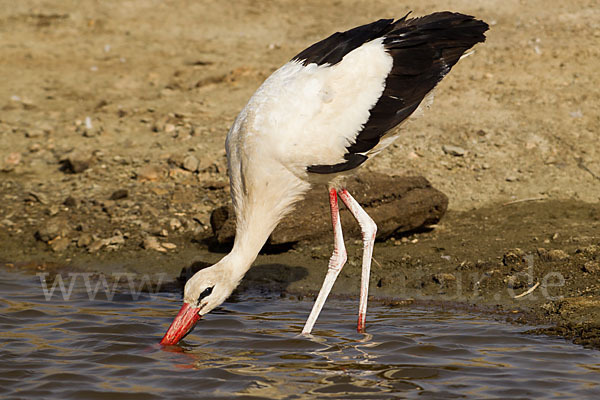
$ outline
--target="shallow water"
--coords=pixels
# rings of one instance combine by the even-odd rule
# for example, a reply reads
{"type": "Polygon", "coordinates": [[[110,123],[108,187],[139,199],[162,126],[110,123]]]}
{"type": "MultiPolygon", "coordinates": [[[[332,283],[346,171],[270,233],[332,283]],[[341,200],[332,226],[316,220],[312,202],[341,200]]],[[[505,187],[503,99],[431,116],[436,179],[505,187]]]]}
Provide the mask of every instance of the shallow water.
{"type": "Polygon", "coordinates": [[[157,345],[180,306],[180,295],[167,293],[145,294],[135,300],[122,287],[109,302],[106,295],[98,295],[91,301],[83,281],[75,284],[69,300],[64,300],[58,291],[47,302],[38,276],[26,276],[0,270],[0,398],[116,399],[237,398],[458,398],[565,399],[600,398],[600,352],[584,349],[560,339],[522,334],[528,327],[508,325],[473,315],[411,308],[369,307],[367,334],[355,333],[356,302],[331,299],[316,325],[313,338],[297,336],[312,305],[310,301],[299,301],[256,293],[240,295],[203,320],[181,345],[163,348],[157,345]]]}

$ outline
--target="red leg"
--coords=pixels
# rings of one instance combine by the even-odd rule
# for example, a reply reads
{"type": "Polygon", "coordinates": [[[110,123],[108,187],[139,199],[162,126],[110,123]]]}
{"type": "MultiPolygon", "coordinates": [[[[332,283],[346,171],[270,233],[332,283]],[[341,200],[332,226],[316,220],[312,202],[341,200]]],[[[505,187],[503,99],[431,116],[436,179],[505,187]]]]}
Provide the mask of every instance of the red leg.
{"type": "Polygon", "coordinates": [[[339,215],[338,198],[336,189],[331,188],[329,191],[329,199],[334,238],[334,250],[329,262],[327,273],[321,289],[314,304],[311,312],[302,331],[303,334],[310,334],[338,275],[347,260],[347,255],[344,243],[339,215]]]}
{"type": "Polygon", "coordinates": [[[339,194],[341,199],[355,218],[361,227],[363,242],[363,256],[360,297],[357,330],[364,333],[365,328],[367,304],[368,298],[369,282],[371,262],[374,244],[377,228],[376,224],[355,199],[350,195],[346,189],[342,189],[339,194]]]}

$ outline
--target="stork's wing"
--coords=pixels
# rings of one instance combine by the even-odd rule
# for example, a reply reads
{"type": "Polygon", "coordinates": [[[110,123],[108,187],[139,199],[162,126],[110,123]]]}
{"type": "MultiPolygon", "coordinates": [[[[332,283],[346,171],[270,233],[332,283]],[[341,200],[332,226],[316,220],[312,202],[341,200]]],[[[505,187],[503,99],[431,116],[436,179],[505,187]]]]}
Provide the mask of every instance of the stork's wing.
{"type": "Polygon", "coordinates": [[[304,50],[293,59],[307,65],[314,63],[318,65],[326,64],[333,65],[340,62],[348,53],[375,39],[382,38],[385,51],[393,57],[393,66],[385,81],[385,87],[379,99],[371,109],[368,120],[360,129],[344,155],[346,161],[331,165],[312,165],[307,167],[308,172],[325,174],[339,172],[355,168],[367,159],[367,153],[377,145],[386,133],[411,115],[426,96],[449,71],[466,51],[476,44],[485,40],[484,32],[489,28],[486,23],[471,16],[448,12],[440,12],[419,18],[409,19],[405,17],[395,22],[391,20],[381,20],[341,33],[336,33],[304,50]]]}

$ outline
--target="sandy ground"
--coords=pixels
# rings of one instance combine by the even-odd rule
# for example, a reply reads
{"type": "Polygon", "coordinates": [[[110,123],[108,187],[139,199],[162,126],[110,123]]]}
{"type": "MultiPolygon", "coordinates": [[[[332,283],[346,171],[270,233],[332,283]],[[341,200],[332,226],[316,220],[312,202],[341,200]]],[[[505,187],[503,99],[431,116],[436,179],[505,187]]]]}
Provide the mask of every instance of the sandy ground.
{"type": "MultiPolygon", "coordinates": [[[[600,314],[599,255],[600,148],[597,129],[600,124],[600,9],[596,1],[486,1],[412,2],[371,1],[299,2],[119,1],[85,2],[48,0],[20,2],[0,1],[0,199],[0,258],[10,264],[44,267],[50,262],[101,271],[125,267],[139,272],[165,270],[173,277],[194,259],[215,262],[221,255],[208,247],[210,211],[229,201],[223,140],[235,116],[264,78],[302,49],[333,32],[385,17],[400,17],[410,10],[417,16],[444,9],[476,15],[490,24],[487,43],[477,46],[474,54],[460,62],[438,87],[433,105],[423,117],[406,123],[404,137],[365,167],[376,172],[424,176],[450,198],[449,214],[434,231],[395,238],[379,244],[375,254],[384,271],[374,271],[375,295],[409,298],[447,299],[447,285],[466,285],[470,294],[451,297],[451,301],[496,304],[508,311],[516,308],[562,326],[554,331],[581,340],[584,330],[597,332],[600,314]],[[537,300],[519,302],[510,295],[523,292],[554,270],[566,278],[563,287],[547,281],[536,290],[556,287],[563,299],[539,295],[537,300]],[[528,270],[529,255],[534,256],[534,280],[519,283],[517,274],[528,270]],[[460,277],[468,271],[489,276],[490,286],[460,277]],[[463,155],[445,154],[443,145],[459,146],[463,155]],[[402,279],[411,290],[399,290],[402,279]]],[[[295,292],[316,290],[332,246],[305,244],[284,253],[259,257],[258,265],[285,265],[300,274],[272,280],[295,292]]],[[[352,259],[336,289],[347,294],[355,290],[359,264],[352,259]]],[[[258,267],[247,282],[261,282],[258,267]]]]}

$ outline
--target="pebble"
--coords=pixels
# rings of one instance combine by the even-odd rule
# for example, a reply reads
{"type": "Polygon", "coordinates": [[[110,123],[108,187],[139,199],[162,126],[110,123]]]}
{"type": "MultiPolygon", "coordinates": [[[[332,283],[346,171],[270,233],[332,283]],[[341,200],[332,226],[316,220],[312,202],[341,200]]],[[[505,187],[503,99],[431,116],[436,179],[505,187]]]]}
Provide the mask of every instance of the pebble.
{"type": "Polygon", "coordinates": [[[71,239],[70,239],[66,237],[57,237],[57,238],[49,242],[48,243],[53,251],[56,252],[61,252],[67,249],[71,242],[71,239]]]}
{"type": "Polygon", "coordinates": [[[565,251],[558,249],[555,249],[548,251],[547,256],[550,262],[551,261],[562,261],[566,260],[570,257],[569,256],[565,251]]]}
{"type": "Polygon", "coordinates": [[[74,173],[80,173],[88,169],[92,161],[92,157],[90,155],[76,152],[70,154],[67,158],[61,160],[61,164],[63,165],[62,169],[67,172],[74,173]]]}
{"type": "Polygon", "coordinates": [[[53,218],[45,222],[38,230],[35,235],[37,239],[44,242],[48,242],[54,239],[59,236],[64,237],[70,232],[70,229],[66,222],[63,219],[53,218]]]}
{"type": "Polygon", "coordinates": [[[69,196],[64,200],[63,205],[64,205],[68,207],[76,207],[79,205],[79,201],[75,198],[71,196],[69,196]]]}
{"type": "Polygon", "coordinates": [[[79,237],[77,241],[77,247],[81,248],[86,247],[87,247],[92,243],[93,239],[92,235],[88,233],[82,233],[79,237]]]}
{"type": "Polygon", "coordinates": [[[53,216],[57,215],[60,211],[60,207],[58,205],[54,204],[50,206],[47,211],[48,215],[53,216]]]}
{"type": "Polygon", "coordinates": [[[466,150],[458,146],[450,145],[443,145],[442,148],[445,154],[451,155],[454,156],[463,156],[466,154],[466,150]]]}
{"type": "Polygon", "coordinates": [[[587,261],[582,268],[583,272],[586,272],[592,274],[596,274],[600,273],[600,262],[598,261],[587,261]]]}
{"type": "Polygon", "coordinates": [[[182,227],[182,222],[175,218],[172,218],[169,222],[169,226],[172,231],[174,231],[182,227]]]}
{"type": "Polygon", "coordinates": [[[31,153],[35,153],[40,151],[42,147],[41,146],[39,143],[34,143],[28,146],[28,151],[31,153]]]}
{"type": "Polygon", "coordinates": [[[135,173],[137,179],[143,181],[157,181],[164,177],[164,173],[163,169],[158,166],[152,165],[149,165],[139,168],[135,173]]]}
{"type": "Polygon", "coordinates": [[[182,167],[186,170],[193,172],[195,172],[198,170],[200,162],[194,155],[189,155],[184,158],[182,167]]]}
{"type": "Polygon", "coordinates": [[[42,193],[41,193],[30,191],[28,194],[35,200],[42,204],[48,204],[48,201],[46,196],[42,193]]]}
{"type": "Polygon", "coordinates": [[[128,197],[128,190],[126,189],[118,189],[112,193],[109,199],[112,200],[118,200],[123,199],[128,197]]]}
{"type": "Polygon", "coordinates": [[[44,134],[44,132],[40,129],[31,129],[24,132],[26,138],[38,138],[43,136],[44,134]]]}
{"type": "Polygon", "coordinates": [[[456,278],[453,274],[449,273],[437,273],[432,276],[433,281],[441,285],[445,283],[452,282],[456,280],[456,278]]]}
{"type": "Polygon", "coordinates": [[[125,239],[123,235],[119,233],[117,233],[112,237],[108,239],[107,240],[109,245],[120,245],[125,243],[125,239]]]}
{"type": "Polygon", "coordinates": [[[525,258],[525,254],[521,249],[517,248],[516,248],[506,252],[503,256],[503,257],[502,261],[505,266],[510,266],[520,264],[525,258]]]}
{"type": "Polygon", "coordinates": [[[163,252],[163,253],[167,251],[158,241],[156,237],[151,236],[147,236],[143,241],[142,246],[145,249],[154,250],[159,252],[163,252]]]}
{"type": "Polygon", "coordinates": [[[173,250],[178,247],[174,244],[169,242],[165,242],[161,243],[162,247],[169,250],[173,250]]]}
{"type": "Polygon", "coordinates": [[[99,239],[94,241],[89,245],[88,250],[90,253],[94,253],[98,251],[107,244],[106,240],[102,239],[99,239]]]}
{"type": "Polygon", "coordinates": [[[17,165],[21,162],[22,158],[21,154],[17,152],[13,152],[9,154],[5,157],[5,158],[2,165],[0,166],[0,170],[3,172],[10,172],[14,170],[17,165]]]}

